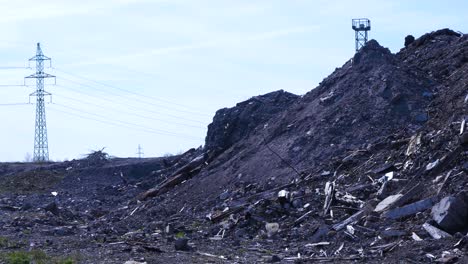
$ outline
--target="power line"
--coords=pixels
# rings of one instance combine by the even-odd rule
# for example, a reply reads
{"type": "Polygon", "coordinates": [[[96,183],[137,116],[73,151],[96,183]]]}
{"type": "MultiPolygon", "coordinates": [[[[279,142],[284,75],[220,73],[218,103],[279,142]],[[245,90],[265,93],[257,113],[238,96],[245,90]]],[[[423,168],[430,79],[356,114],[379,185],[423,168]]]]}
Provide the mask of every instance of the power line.
{"type": "MultiPolygon", "coordinates": [[[[111,100],[104,97],[100,97],[94,96],[84,92],[81,90],[73,88],[68,86],[56,85],[56,86],[71,90],[77,93],[78,93],[100,100],[109,102],[113,104],[119,104],[124,106],[127,107],[138,110],[152,113],[160,115],[162,114],[175,118],[200,124],[205,124],[205,123],[199,120],[197,120],[180,116],[167,113],[163,113],[156,111],[151,110],[143,107],[137,107],[123,103],[116,101],[111,100]]],[[[93,88],[93,87],[75,82],[71,80],[65,79],[63,80],[69,81],[83,87],[93,88]]],[[[59,78],[62,79],[64,78],[59,78]]]]}
{"type": "Polygon", "coordinates": [[[86,120],[90,120],[101,123],[119,127],[123,127],[132,130],[136,131],[140,131],[148,133],[162,135],[169,136],[173,136],[178,138],[190,140],[195,141],[199,141],[203,139],[188,136],[184,136],[176,134],[169,132],[165,133],[158,131],[157,131],[150,129],[143,129],[135,128],[135,127],[106,120],[102,120],[90,117],[89,117],[74,113],[63,110],[59,110],[55,108],[54,107],[58,104],[54,104],[48,108],[53,111],[71,116],[78,117],[86,120]]]}
{"type": "Polygon", "coordinates": [[[26,105],[34,105],[30,103],[3,103],[1,104],[0,105],[1,106],[11,106],[26,105]]]}
{"type": "MultiPolygon", "coordinates": [[[[207,115],[209,114],[198,112],[200,111],[192,111],[193,108],[173,101],[158,98],[153,96],[147,95],[145,95],[132,91],[119,87],[118,87],[101,82],[93,80],[89,78],[76,75],[77,74],[69,73],[60,69],[59,69],[54,68],[58,71],[77,78],[96,83],[97,84],[111,88],[119,90],[136,96],[142,97],[146,99],[150,99],[161,102],[166,104],[179,106],[189,110],[191,111],[183,110],[179,110],[173,109],[174,111],[178,111],[188,113],[200,115],[207,115]]],[[[149,104],[155,105],[154,103],[150,103],[145,101],[137,100],[144,103],[149,104]]],[[[135,97],[134,100],[136,100],[135,97]]]]}
{"type": "Polygon", "coordinates": [[[3,69],[1,70],[6,69],[31,69],[31,67],[19,66],[0,66],[0,69],[3,69]]]}
{"type": "Polygon", "coordinates": [[[160,105],[142,100],[141,99],[128,97],[118,93],[109,91],[109,90],[94,86],[91,86],[87,84],[83,84],[83,83],[72,80],[65,78],[62,77],[58,78],[78,85],[79,85],[83,87],[91,88],[91,89],[100,91],[107,94],[115,95],[115,96],[123,98],[127,100],[131,100],[151,106],[156,107],[163,108],[167,110],[173,111],[185,114],[197,115],[202,116],[209,116],[211,115],[197,113],[195,112],[177,109],[167,107],[167,106],[160,105]]]}
{"type": "MultiPolygon", "coordinates": [[[[110,108],[111,110],[135,116],[146,119],[163,122],[170,124],[182,125],[183,126],[195,128],[204,128],[201,126],[197,126],[181,123],[170,121],[165,120],[151,117],[134,113],[122,111],[121,109],[117,108],[110,108]]],[[[90,105],[103,109],[108,110],[108,108],[107,107],[89,102],[66,96],[55,93],[55,95],[66,99],[90,105]]]]}
{"type": "MultiPolygon", "coordinates": [[[[115,122],[120,123],[124,125],[128,125],[132,127],[140,127],[140,128],[153,131],[166,134],[168,135],[172,135],[177,136],[177,135],[190,138],[197,139],[199,138],[197,138],[191,137],[187,135],[173,132],[159,129],[155,129],[137,124],[125,121],[115,120],[115,119],[111,121],[115,122]]],[[[60,104],[54,103],[54,105],[55,105],[72,110],[78,112],[83,113],[100,118],[104,118],[106,120],[111,120],[106,116],[81,110],[73,107],[67,106],[60,104]]]]}

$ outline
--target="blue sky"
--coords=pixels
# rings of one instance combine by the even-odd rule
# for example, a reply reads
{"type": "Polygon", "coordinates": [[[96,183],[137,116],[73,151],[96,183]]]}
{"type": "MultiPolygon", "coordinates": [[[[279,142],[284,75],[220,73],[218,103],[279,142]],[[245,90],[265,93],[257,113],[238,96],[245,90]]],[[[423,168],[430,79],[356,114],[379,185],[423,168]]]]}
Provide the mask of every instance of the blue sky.
{"type": "MultiPolygon", "coordinates": [[[[23,84],[23,76],[33,73],[34,69],[11,69],[7,67],[24,67],[35,52],[35,42],[41,42],[44,53],[53,59],[53,68],[46,71],[57,76],[57,86],[45,86],[53,95],[53,104],[46,105],[50,157],[54,160],[78,158],[92,150],[104,147],[112,156],[134,156],[140,143],[147,157],[179,152],[203,144],[207,126],[218,108],[231,106],[252,96],[282,89],[298,94],[303,94],[316,87],[321,80],[351,57],[354,52],[354,34],[351,28],[351,18],[368,17],[373,22],[370,36],[396,53],[403,45],[404,37],[410,33],[417,37],[427,32],[447,27],[464,32],[468,32],[468,3],[464,1],[325,1],[287,0],[280,1],[244,0],[111,0],[87,1],[46,0],[42,1],[24,0],[8,1],[0,0],[1,15],[0,20],[0,85],[23,84]]],[[[35,105],[2,106],[1,104],[28,102],[28,94],[34,91],[34,82],[28,82],[28,86],[0,86],[0,161],[20,161],[33,151],[35,105]]]]}

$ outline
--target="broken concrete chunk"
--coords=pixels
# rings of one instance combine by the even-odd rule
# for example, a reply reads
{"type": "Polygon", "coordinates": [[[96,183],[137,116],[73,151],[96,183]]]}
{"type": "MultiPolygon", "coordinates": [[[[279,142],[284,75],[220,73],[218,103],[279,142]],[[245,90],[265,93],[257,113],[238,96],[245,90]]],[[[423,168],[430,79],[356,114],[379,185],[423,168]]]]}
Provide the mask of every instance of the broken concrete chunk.
{"type": "Polygon", "coordinates": [[[279,230],[279,224],[277,223],[266,223],[265,226],[265,228],[267,232],[267,236],[270,237],[274,236],[279,230]]]}
{"type": "Polygon", "coordinates": [[[284,206],[290,202],[290,192],[289,192],[285,190],[282,190],[278,192],[278,202],[283,206],[284,206]]]}
{"type": "Polygon", "coordinates": [[[320,102],[322,103],[326,103],[330,101],[334,98],[334,91],[332,91],[327,95],[325,96],[320,98],[320,102]]]}
{"type": "Polygon", "coordinates": [[[443,238],[451,237],[451,235],[427,223],[424,223],[422,227],[435,239],[438,239],[436,240],[443,238]]]}
{"type": "Polygon", "coordinates": [[[440,227],[444,230],[452,234],[463,229],[468,226],[468,205],[465,200],[463,195],[459,195],[458,197],[448,196],[442,199],[440,202],[433,206],[431,213],[433,218],[440,227]]]}
{"type": "Polygon", "coordinates": [[[381,212],[385,210],[391,206],[389,205],[391,205],[396,202],[399,198],[403,196],[402,194],[395,194],[397,195],[393,195],[389,196],[383,200],[378,204],[377,205],[374,211],[377,212],[381,212]]]}
{"type": "Polygon", "coordinates": [[[391,210],[384,214],[385,217],[392,219],[398,219],[415,214],[419,212],[423,211],[432,207],[436,200],[436,197],[431,197],[408,205],[391,210]]]}

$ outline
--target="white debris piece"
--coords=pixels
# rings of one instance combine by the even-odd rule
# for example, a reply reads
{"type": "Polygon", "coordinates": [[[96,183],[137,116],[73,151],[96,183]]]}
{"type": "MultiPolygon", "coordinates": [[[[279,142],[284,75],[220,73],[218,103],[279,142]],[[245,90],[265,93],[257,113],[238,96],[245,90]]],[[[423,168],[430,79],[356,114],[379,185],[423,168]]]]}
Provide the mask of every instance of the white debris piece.
{"type": "Polygon", "coordinates": [[[385,176],[387,180],[388,181],[392,180],[394,176],[394,172],[392,171],[387,173],[386,172],[385,176]]]}
{"type": "Polygon", "coordinates": [[[50,193],[54,196],[57,196],[58,194],[59,193],[54,191],[50,193]]]}
{"type": "Polygon", "coordinates": [[[346,228],[348,232],[352,235],[354,235],[355,231],[354,227],[350,225],[347,225],[346,228]]]}
{"type": "Polygon", "coordinates": [[[381,212],[385,210],[391,205],[397,201],[401,196],[404,196],[401,194],[395,194],[397,195],[392,195],[387,197],[378,204],[374,210],[376,212],[381,212]]]}
{"type": "Polygon", "coordinates": [[[424,240],[420,238],[416,233],[412,232],[412,238],[416,241],[421,241],[424,240]]]}
{"type": "Polygon", "coordinates": [[[432,169],[437,166],[440,160],[438,159],[434,161],[435,162],[430,163],[426,166],[426,170],[428,171],[432,169]]]}
{"type": "Polygon", "coordinates": [[[466,119],[464,118],[461,124],[460,133],[461,136],[464,132],[466,124],[466,119]]]}

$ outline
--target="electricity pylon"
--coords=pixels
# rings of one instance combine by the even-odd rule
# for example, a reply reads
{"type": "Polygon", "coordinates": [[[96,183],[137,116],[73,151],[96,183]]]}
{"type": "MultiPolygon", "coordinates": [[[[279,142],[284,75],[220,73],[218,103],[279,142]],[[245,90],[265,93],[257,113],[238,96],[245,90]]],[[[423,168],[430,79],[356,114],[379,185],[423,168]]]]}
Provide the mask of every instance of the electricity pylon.
{"type": "Polygon", "coordinates": [[[144,153],[143,154],[142,149],[140,145],[138,145],[137,153],[135,153],[139,155],[137,156],[141,159],[142,158],[144,153]]]}
{"type": "Polygon", "coordinates": [[[45,96],[51,96],[51,94],[44,90],[44,78],[55,78],[55,76],[48,74],[44,72],[44,61],[49,61],[51,66],[51,59],[45,56],[42,51],[39,42],[37,45],[36,56],[32,57],[28,62],[36,61],[36,73],[25,77],[25,79],[30,78],[36,78],[36,91],[30,94],[29,96],[36,96],[36,109],[35,130],[33,162],[45,162],[49,161],[48,141],[47,134],[46,118],[45,105],[45,96]]]}

